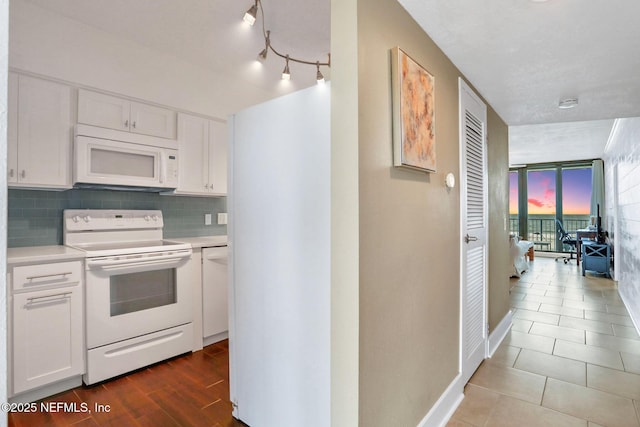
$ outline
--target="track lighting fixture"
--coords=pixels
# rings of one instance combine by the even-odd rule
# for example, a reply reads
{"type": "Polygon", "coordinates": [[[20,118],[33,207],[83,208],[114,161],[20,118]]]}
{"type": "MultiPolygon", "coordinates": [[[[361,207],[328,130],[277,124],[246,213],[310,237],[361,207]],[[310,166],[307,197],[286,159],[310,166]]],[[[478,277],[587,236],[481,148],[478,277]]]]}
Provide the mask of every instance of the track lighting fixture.
{"type": "Polygon", "coordinates": [[[248,9],[243,18],[244,22],[248,23],[251,26],[253,26],[256,20],[257,10],[258,0],[256,0],[255,4],[248,9]]]}
{"type": "Polygon", "coordinates": [[[289,55],[286,55],[286,64],[284,69],[282,73],[282,80],[290,80],[291,78],[289,67],[289,55]]]}
{"type": "Polygon", "coordinates": [[[283,54],[278,51],[272,46],[270,38],[270,31],[264,29],[264,15],[263,6],[261,0],[255,0],[255,2],[244,15],[244,21],[253,26],[257,18],[258,10],[260,13],[260,19],[262,26],[263,36],[265,40],[265,48],[259,53],[258,58],[261,60],[266,60],[268,52],[271,51],[276,55],[284,59],[285,59],[285,67],[282,74],[282,80],[289,80],[291,76],[289,69],[289,61],[292,61],[301,64],[316,66],[317,72],[316,76],[318,83],[324,82],[324,77],[320,70],[320,66],[330,67],[330,55],[329,53],[327,62],[313,61],[308,61],[292,57],[287,54],[283,54]]]}

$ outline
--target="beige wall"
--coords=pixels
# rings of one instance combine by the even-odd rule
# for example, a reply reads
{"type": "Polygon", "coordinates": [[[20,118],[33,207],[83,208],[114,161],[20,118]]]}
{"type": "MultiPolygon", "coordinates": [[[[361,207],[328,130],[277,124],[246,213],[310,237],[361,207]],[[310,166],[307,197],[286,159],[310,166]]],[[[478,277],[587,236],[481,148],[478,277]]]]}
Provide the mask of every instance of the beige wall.
{"type": "Polygon", "coordinates": [[[331,0],[331,46],[332,58],[331,105],[331,423],[332,427],[352,427],[358,425],[358,272],[358,124],[356,119],[358,115],[357,36],[357,0],[331,0]]]}
{"type": "Polygon", "coordinates": [[[508,227],[509,180],[508,173],[508,128],[494,110],[489,108],[487,113],[488,131],[487,137],[488,143],[488,150],[489,192],[488,196],[489,210],[489,279],[488,318],[490,331],[492,331],[504,317],[510,307],[509,291],[510,259],[508,239],[509,232],[508,227]]]}
{"type": "MultiPolygon", "coordinates": [[[[461,74],[395,0],[358,0],[359,165],[360,297],[359,426],[416,426],[458,374],[459,342],[459,187],[449,193],[444,186],[444,177],[449,171],[459,177],[458,140],[458,78],[461,74]],[[398,45],[435,76],[437,173],[426,174],[392,168],[390,66],[390,49],[398,45]]],[[[504,193],[492,215],[500,215],[500,228],[502,233],[502,216],[506,214],[507,180],[507,127],[489,108],[490,155],[499,157],[491,160],[491,182],[500,182],[504,193]]],[[[496,290],[491,292],[492,318],[502,318],[507,311],[504,302],[508,297],[506,267],[503,280],[496,277],[496,290]]],[[[494,242],[490,250],[506,256],[506,237],[503,245],[494,242]]]]}

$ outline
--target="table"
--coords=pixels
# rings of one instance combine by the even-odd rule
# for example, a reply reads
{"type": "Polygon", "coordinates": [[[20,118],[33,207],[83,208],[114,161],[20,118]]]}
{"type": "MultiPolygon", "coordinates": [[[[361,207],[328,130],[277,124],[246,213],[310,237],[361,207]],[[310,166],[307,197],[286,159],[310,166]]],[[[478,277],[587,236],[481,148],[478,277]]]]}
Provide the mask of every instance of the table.
{"type": "Polygon", "coordinates": [[[592,229],[580,229],[576,231],[576,249],[577,265],[580,266],[582,240],[584,238],[588,239],[595,240],[597,236],[597,231],[592,229]]]}

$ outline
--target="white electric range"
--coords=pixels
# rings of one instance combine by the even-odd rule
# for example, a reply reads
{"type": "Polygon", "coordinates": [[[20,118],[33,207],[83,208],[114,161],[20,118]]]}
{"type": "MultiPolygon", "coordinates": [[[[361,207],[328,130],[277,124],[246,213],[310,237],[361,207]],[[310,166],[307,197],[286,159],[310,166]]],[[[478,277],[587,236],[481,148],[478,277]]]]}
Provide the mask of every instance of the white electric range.
{"type": "Polygon", "coordinates": [[[64,244],[85,252],[86,320],[87,370],[83,378],[86,384],[92,384],[192,350],[192,283],[188,280],[187,265],[192,255],[191,245],[163,239],[163,216],[160,210],[64,210],[64,244]]]}

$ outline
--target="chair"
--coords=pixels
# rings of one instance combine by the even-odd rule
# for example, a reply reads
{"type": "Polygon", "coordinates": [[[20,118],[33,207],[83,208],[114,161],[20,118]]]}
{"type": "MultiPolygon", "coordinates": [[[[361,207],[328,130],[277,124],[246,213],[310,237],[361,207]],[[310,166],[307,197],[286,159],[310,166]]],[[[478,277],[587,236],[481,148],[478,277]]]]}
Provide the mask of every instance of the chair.
{"type": "Polygon", "coordinates": [[[534,242],[520,240],[517,235],[510,235],[510,254],[512,267],[510,277],[520,277],[528,269],[529,263],[526,261],[525,256],[529,251],[533,249],[534,242]]]}
{"type": "Polygon", "coordinates": [[[556,221],[557,229],[558,233],[558,237],[562,244],[570,247],[570,255],[569,257],[564,256],[556,257],[555,261],[562,258],[565,264],[569,263],[574,258],[573,256],[576,252],[577,239],[565,230],[561,222],[557,218],[556,221]]]}

